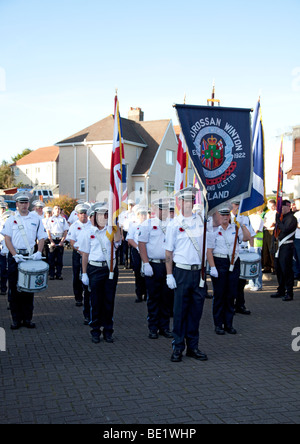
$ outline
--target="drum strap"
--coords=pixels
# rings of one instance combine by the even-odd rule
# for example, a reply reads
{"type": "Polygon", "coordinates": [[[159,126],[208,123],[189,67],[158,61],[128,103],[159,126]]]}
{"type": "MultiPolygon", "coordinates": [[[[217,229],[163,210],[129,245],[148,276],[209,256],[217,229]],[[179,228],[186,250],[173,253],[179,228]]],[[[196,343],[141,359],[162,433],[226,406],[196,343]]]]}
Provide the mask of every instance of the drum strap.
{"type": "Polygon", "coordinates": [[[278,258],[279,256],[280,247],[284,244],[292,237],[293,237],[296,232],[295,230],[294,232],[290,233],[290,234],[280,241],[279,241],[278,245],[278,249],[276,253],[275,254],[275,258],[278,258]]]}
{"type": "Polygon", "coordinates": [[[18,227],[21,235],[23,239],[28,252],[30,256],[34,253],[33,252],[34,249],[30,247],[30,245],[27,236],[24,226],[18,216],[19,215],[15,215],[15,218],[18,224],[18,227]]]}

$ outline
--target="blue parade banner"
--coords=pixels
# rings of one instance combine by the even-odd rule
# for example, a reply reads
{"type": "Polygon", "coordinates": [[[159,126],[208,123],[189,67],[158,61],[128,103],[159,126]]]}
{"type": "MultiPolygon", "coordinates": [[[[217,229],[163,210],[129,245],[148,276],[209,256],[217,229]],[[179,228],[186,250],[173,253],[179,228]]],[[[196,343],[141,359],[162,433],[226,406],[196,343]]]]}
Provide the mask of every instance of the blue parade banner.
{"type": "Polygon", "coordinates": [[[207,203],[207,212],[209,216],[222,207],[228,201],[245,199],[251,194],[253,161],[251,146],[251,122],[250,115],[251,109],[185,105],[174,105],[188,149],[190,158],[197,176],[203,187],[204,196],[207,203]]]}

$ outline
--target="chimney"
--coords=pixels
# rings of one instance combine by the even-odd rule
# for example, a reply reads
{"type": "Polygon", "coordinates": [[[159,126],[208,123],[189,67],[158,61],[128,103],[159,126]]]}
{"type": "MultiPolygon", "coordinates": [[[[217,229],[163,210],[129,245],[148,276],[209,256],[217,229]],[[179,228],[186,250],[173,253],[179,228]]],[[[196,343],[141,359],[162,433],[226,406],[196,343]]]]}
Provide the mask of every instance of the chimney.
{"type": "Polygon", "coordinates": [[[128,113],[128,119],[131,120],[138,122],[143,121],[144,119],[144,112],[140,109],[142,108],[133,108],[131,107],[128,113]]]}

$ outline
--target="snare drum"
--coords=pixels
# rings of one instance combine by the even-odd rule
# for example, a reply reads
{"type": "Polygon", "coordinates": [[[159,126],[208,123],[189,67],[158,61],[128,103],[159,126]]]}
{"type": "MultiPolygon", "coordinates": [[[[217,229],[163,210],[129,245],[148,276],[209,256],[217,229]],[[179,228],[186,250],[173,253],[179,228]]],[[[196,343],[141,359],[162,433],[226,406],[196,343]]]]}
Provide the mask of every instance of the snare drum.
{"type": "Polygon", "coordinates": [[[33,293],[45,290],[48,286],[48,278],[49,266],[46,262],[40,261],[27,260],[18,264],[18,282],[17,287],[18,291],[23,292],[33,293]]]}
{"type": "Polygon", "coordinates": [[[240,259],[240,279],[254,279],[258,277],[259,275],[259,271],[261,259],[260,255],[256,253],[245,252],[241,252],[239,255],[240,259]]]}

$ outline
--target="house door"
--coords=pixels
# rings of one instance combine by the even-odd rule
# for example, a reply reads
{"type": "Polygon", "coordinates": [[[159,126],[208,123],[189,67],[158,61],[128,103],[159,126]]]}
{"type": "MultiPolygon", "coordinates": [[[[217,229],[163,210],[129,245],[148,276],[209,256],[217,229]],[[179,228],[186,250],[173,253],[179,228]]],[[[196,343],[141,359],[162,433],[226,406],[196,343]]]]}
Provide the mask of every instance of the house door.
{"type": "Polygon", "coordinates": [[[144,182],[135,182],[135,200],[136,204],[138,204],[143,201],[145,196],[144,195],[144,190],[145,186],[144,182]]]}

